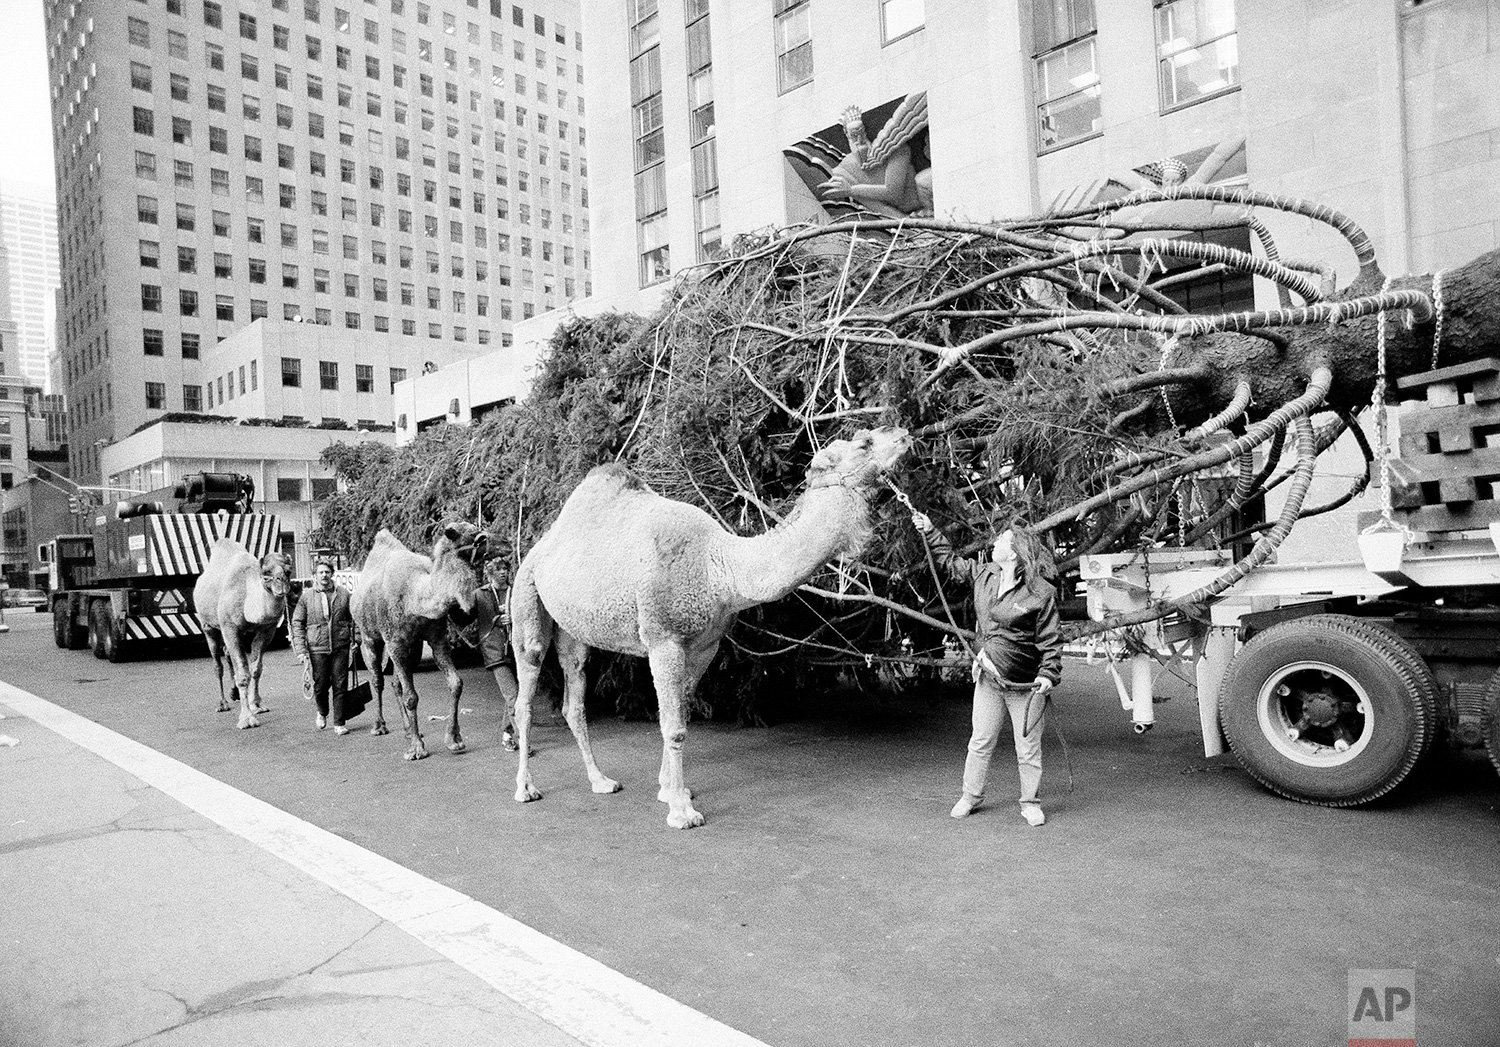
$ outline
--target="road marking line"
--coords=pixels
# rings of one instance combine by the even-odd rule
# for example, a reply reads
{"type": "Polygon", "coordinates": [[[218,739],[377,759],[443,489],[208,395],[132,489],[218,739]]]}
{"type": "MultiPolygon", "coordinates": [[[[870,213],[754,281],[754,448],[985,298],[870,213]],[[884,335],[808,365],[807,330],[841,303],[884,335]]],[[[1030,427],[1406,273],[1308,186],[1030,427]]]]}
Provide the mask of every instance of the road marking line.
{"type": "Polygon", "coordinates": [[[0,681],[0,699],[15,711],[92,752],[233,833],[275,855],[385,919],[564,1032],[593,1047],[766,1047],[763,1043],[634,980],[484,904],[294,816],[56,704],[0,681]]]}

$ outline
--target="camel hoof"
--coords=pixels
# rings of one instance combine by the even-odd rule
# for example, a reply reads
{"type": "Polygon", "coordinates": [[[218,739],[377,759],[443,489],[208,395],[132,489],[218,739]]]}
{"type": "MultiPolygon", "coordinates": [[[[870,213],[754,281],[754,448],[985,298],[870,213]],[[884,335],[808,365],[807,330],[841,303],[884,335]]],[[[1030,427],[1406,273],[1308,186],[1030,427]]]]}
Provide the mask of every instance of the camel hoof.
{"type": "Polygon", "coordinates": [[[542,794],[532,786],[517,788],[514,798],[516,802],[523,803],[533,802],[542,798],[542,794]]]}
{"type": "Polygon", "coordinates": [[[268,707],[261,705],[252,706],[251,712],[257,714],[264,713],[269,711],[268,707]]]}
{"type": "Polygon", "coordinates": [[[403,758],[410,761],[425,759],[429,756],[428,750],[423,749],[418,750],[409,750],[403,753],[403,758]]]}
{"type": "Polygon", "coordinates": [[[686,829],[699,827],[705,824],[704,815],[689,807],[684,813],[670,812],[667,819],[668,826],[675,829],[686,829]]]}
{"type": "Polygon", "coordinates": [[[260,726],[259,722],[252,718],[250,719],[242,719],[237,724],[237,729],[242,729],[256,728],[260,726]]]}
{"type": "Polygon", "coordinates": [[[619,791],[623,788],[618,781],[607,778],[602,778],[592,784],[592,792],[599,794],[611,794],[619,791]]]}
{"type": "Polygon", "coordinates": [[[446,746],[449,751],[456,754],[467,752],[467,746],[465,742],[460,740],[455,742],[448,742],[446,746]]]}
{"type": "Polygon", "coordinates": [[[378,736],[385,735],[389,733],[386,723],[382,719],[371,726],[369,733],[373,736],[378,736]]]}
{"type": "Polygon", "coordinates": [[[217,709],[220,713],[233,711],[233,705],[227,702],[221,702],[217,709]]]}

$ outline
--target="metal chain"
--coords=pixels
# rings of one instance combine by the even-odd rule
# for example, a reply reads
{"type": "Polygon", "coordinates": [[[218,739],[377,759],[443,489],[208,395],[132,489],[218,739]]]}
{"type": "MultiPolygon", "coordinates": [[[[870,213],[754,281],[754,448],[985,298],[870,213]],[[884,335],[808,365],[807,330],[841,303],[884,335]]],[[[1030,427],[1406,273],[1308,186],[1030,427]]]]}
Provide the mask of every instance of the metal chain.
{"type": "MultiPolygon", "coordinates": [[[[1165,370],[1168,361],[1178,342],[1178,336],[1174,334],[1163,342],[1159,363],[1158,372],[1165,370]]],[[[1160,394],[1174,434],[1178,428],[1178,423],[1165,386],[1161,388],[1160,394]]]]}
{"type": "Polygon", "coordinates": [[[1442,287],[1442,270],[1437,270],[1433,276],[1433,304],[1435,321],[1430,369],[1436,369],[1438,364],[1444,319],[1444,303],[1442,287]]]}
{"type": "MultiPolygon", "coordinates": [[[[1388,311],[1381,308],[1377,320],[1377,373],[1372,394],[1372,407],[1376,418],[1380,479],[1382,494],[1381,523],[1389,530],[1400,529],[1394,518],[1393,499],[1390,484],[1391,470],[1388,440],[1387,393],[1387,339],[1388,311]]],[[[1386,277],[1381,293],[1389,290],[1392,278],[1386,277]]]]}

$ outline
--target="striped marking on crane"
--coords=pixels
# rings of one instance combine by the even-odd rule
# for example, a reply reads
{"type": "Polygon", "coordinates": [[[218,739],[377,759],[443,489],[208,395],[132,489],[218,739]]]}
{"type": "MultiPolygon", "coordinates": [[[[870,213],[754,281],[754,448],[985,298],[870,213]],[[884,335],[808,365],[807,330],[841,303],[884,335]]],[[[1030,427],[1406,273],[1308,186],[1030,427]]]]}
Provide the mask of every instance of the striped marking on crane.
{"type": "Polygon", "coordinates": [[[160,615],[132,616],[126,620],[126,631],[128,638],[137,640],[150,639],[173,639],[202,635],[202,630],[195,615],[186,614],[160,615]]]}
{"type": "Polygon", "coordinates": [[[275,516],[256,514],[168,514],[149,517],[149,564],[152,572],[161,575],[190,575],[202,573],[208,562],[214,542],[221,537],[228,537],[240,543],[257,559],[276,548],[279,524],[275,516]]]}

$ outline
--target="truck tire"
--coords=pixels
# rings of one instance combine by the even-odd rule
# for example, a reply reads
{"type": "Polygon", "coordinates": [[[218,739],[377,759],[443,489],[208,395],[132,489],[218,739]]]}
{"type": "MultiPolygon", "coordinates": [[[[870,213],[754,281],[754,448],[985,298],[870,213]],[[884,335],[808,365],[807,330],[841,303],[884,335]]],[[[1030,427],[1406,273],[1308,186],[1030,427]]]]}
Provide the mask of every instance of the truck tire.
{"type": "Polygon", "coordinates": [[[1284,797],[1325,806],[1353,806],[1373,801],[1401,783],[1430,746],[1436,723],[1436,684],[1421,657],[1403,640],[1381,626],[1348,616],[1327,614],[1304,617],[1274,626],[1252,638],[1232,659],[1218,694],[1220,718],[1228,743],[1245,770],[1261,784],[1284,797]]]}
{"type": "Polygon", "coordinates": [[[104,637],[110,625],[109,603],[104,600],[93,600],[89,606],[88,643],[95,657],[102,660],[105,658],[104,637]]]}
{"type": "Polygon", "coordinates": [[[1500,773],[1500,671],[1497,671],[1490,679],[1483,697],[1483,714],[1482,729],[1486,749],[1493,765],[1500,773]]]}
{"type": "Polygon", "coordinates": [[[87,628],[80,627],[74,623],[70,600],[63,598],[54,602],[53,615],[54,640],[58,647],[71,650],[81,650],[89,647],[89,632],[87,628]]]}
{"type": "Polygon", "coordinates": [[[125,650],[118,624],[115,620],[111,605],[108,600],[95,600],[92,606],[90,619],[91,625],[90,634],[91,646],[96,657],[114,663],[122,662],[125,658],[125,650]]]}

